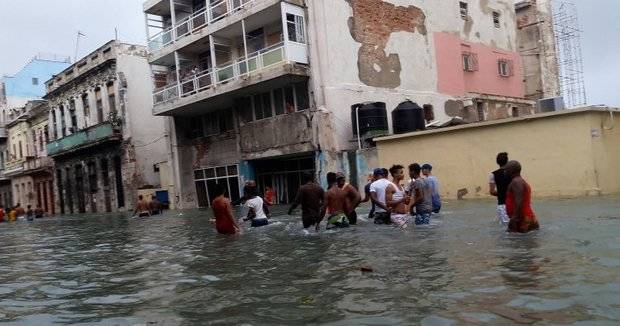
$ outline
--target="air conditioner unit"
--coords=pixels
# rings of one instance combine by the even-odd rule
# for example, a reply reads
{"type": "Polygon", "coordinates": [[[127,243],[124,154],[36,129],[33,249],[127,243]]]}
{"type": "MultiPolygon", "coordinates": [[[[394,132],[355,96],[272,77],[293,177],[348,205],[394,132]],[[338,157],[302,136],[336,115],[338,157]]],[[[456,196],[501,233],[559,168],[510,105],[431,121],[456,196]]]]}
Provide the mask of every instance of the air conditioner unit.
{"type": "Polygon", "coordinates": [[[538,100],[537,106],[538,108],[538,112],[552,112],[562,110],[566,109],[565,108],[563,97],[552,97],[554,98],[549,98],[538,100]]]}

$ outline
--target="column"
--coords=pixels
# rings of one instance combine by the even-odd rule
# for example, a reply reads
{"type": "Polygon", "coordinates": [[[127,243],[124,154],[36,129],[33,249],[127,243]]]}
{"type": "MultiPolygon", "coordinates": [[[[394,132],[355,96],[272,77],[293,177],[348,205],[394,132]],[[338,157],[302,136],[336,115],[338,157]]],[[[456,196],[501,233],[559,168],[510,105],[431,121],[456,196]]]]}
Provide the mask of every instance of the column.
{"type": "Polygon", "coordinates": [[[60,108],[58,107],[54,110],[56,117],[56,125],[54,126],[56,129],[56,138],[54,139],[59,139],[63,137],[62,134],[62,128],[61,119],[60,108]]]}
{"type": "Polygon", "coordinates": [[[212,75],[211,73],[213,87],[217,87],[217,73],[216,60],[215,53],[214,40],[213,35],[209,35],[210,52],[212,65],[212,75]]]}
{"type": "Polygon", "coordinates": [[[176,41],[176,27],[176,16],[175,9],[174,0],[170,0],[170,7],[171,15],[172,33],[173,41],[176,41]]]}
{"type": "Polygon", "coordinates": [[[96,86],[88,89],[87,88],[86,93],[88,96],[88,101],[90,109],[89,110],[89,118],[88,116],[89,121],[88,125],[91,126],[97,124],[97,110],[96,105],[95,90],[96,86]]]}
{"type": "Polygon", "coordinates": [[[54,120],[55,108],[51,108],[48,113],[48,129],[49,139],[46,140],[46,142],[48,142],[52,140],[54,136],[54,128],[55,128],[54,124],[54,120]]]}
{"type": "Polygon", "coordinates": [[[101,87],[100,85],[101,92],[101,96],[103,107],[103,121],[109,121],[109,116],[110,108],[108,98],[107,83],[104,83],[101,87]]]}
{"type": "Polygon", "coordinates": [[[71,125],[72,127],[71,120],[70,103],[70,99],[68,99],[64,101],[64,106],[65,112],[64,110],[65,116],[65,120],[66,134],[67,136],[72,134],[71,130],[70,132],[71,125]]]}

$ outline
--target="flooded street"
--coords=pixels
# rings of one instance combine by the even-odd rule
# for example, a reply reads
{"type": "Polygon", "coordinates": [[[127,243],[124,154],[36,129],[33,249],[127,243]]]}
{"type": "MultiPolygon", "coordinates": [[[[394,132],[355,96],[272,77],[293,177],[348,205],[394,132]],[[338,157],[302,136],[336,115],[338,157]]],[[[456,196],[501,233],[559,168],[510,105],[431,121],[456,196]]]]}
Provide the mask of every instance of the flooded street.
{"type": "Polygon", "coordinates": [[[275,216],[271,226],[246,231],[244,235],[235,237],[217,235],[205,211],[173,213],[149,219],[132,219],[110,215],[55,218],[28,223],[0,224],[0,322],[14,324],[84,323],[88,324],[129,325],[153,322],[164,325],[210,323],[216,324],[287,325],[400,325],[404,324],[445,325],[470,323],[510,324],[515,322],[549,324],[576,324],[591,321],[599,325],[618,325],[620,319],[620,197],[572,200],[535,201],[535,206],[543,229],[528,235],[508,235],[493,219],[495,207],[492,201],[450,202],[430,226],[402,231],[388,226],[377,226],[366,220],[354,228],[304,235],[299,217],[275,216]],[[361,266],[371,266],[374,272],[362,273],[361,266]]]}

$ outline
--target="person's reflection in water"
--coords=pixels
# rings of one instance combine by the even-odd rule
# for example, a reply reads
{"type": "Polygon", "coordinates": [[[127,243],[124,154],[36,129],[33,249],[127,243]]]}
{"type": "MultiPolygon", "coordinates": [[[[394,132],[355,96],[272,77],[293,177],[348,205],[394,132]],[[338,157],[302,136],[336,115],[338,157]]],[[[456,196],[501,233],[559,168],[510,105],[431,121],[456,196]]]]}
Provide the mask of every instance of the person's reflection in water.
{"type": "Polygon", "coordinates": [[[528,234],[526,235],[508,235],[503,239],[502,244],[509,251],[504,261],[500,266],[506,270],[501,273],[501,276],[507,286],[513,287],[518,289],[531,288],[535,288],[539,287],[539,278],[543,273],[541,270],[541,258],[535,253],[540,246],[538,240],[538,234],[528,234]]]}

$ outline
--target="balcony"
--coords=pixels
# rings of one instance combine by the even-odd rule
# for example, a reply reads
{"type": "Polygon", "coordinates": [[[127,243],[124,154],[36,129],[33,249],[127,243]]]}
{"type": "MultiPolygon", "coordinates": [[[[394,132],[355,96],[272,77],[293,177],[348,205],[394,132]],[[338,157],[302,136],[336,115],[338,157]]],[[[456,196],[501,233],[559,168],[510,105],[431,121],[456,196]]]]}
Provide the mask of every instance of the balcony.
{"type": "Polygon", "coordinates": [[[119,130],[114,129],[111,123],[105,122],[80,131],[60,139],[51,142],[47,144],[47,152],[49,156],[56,156],[97,145],[110,141],[119,141],[122,137],[119,130]]]}
{"type": "Polygon", "coordinates": [[[226,27],[211,35],[206,43],[196,43],[175,52],[174,56],[168,55],[152,62],[156,85],[166,85],[155,89],[153,95],[154,115],[169,115],[170,111],[217,96],[242,89],[250,89],[260,83],[280,78],[284,76],[308,76],[308,51],[306,41],[306,28],[303,16],[303,8],[287,3],[282,2],[243,21],[226,27]]]}
{"type": "MultiPolygon", "coordinates": [[[[147,15],[147,24],[149,27],[159,29],[156,34],[148,36],[148,48],[151,53],[156,52],[188,36],[201,32],[204,27],[211,25],[248,7],[256,3],[266,1],[264,0],[223,0],[213,1],[206,1],[206,7],[195,9],[187,4],[185,9],[177,14],[180,14],[187,10],[194,11],[188,16],[184,17],[173,23],[168,26],[163,22],[166,20],[172,20],[172,17],[164,17],[160,20],[149,19],[147,15]],[[152,25],[153,21],[156,25],[152,25]]],[[[172,16],[172,9],[166,3],[145,3],[145,13],[147,14],[172,16]]]]}
{"type": "Polygon", "coordinates": [[[0,123],[0,138],[7,138],[8,136],[8,134],[6,126],[4,123],[0,123]]]}

